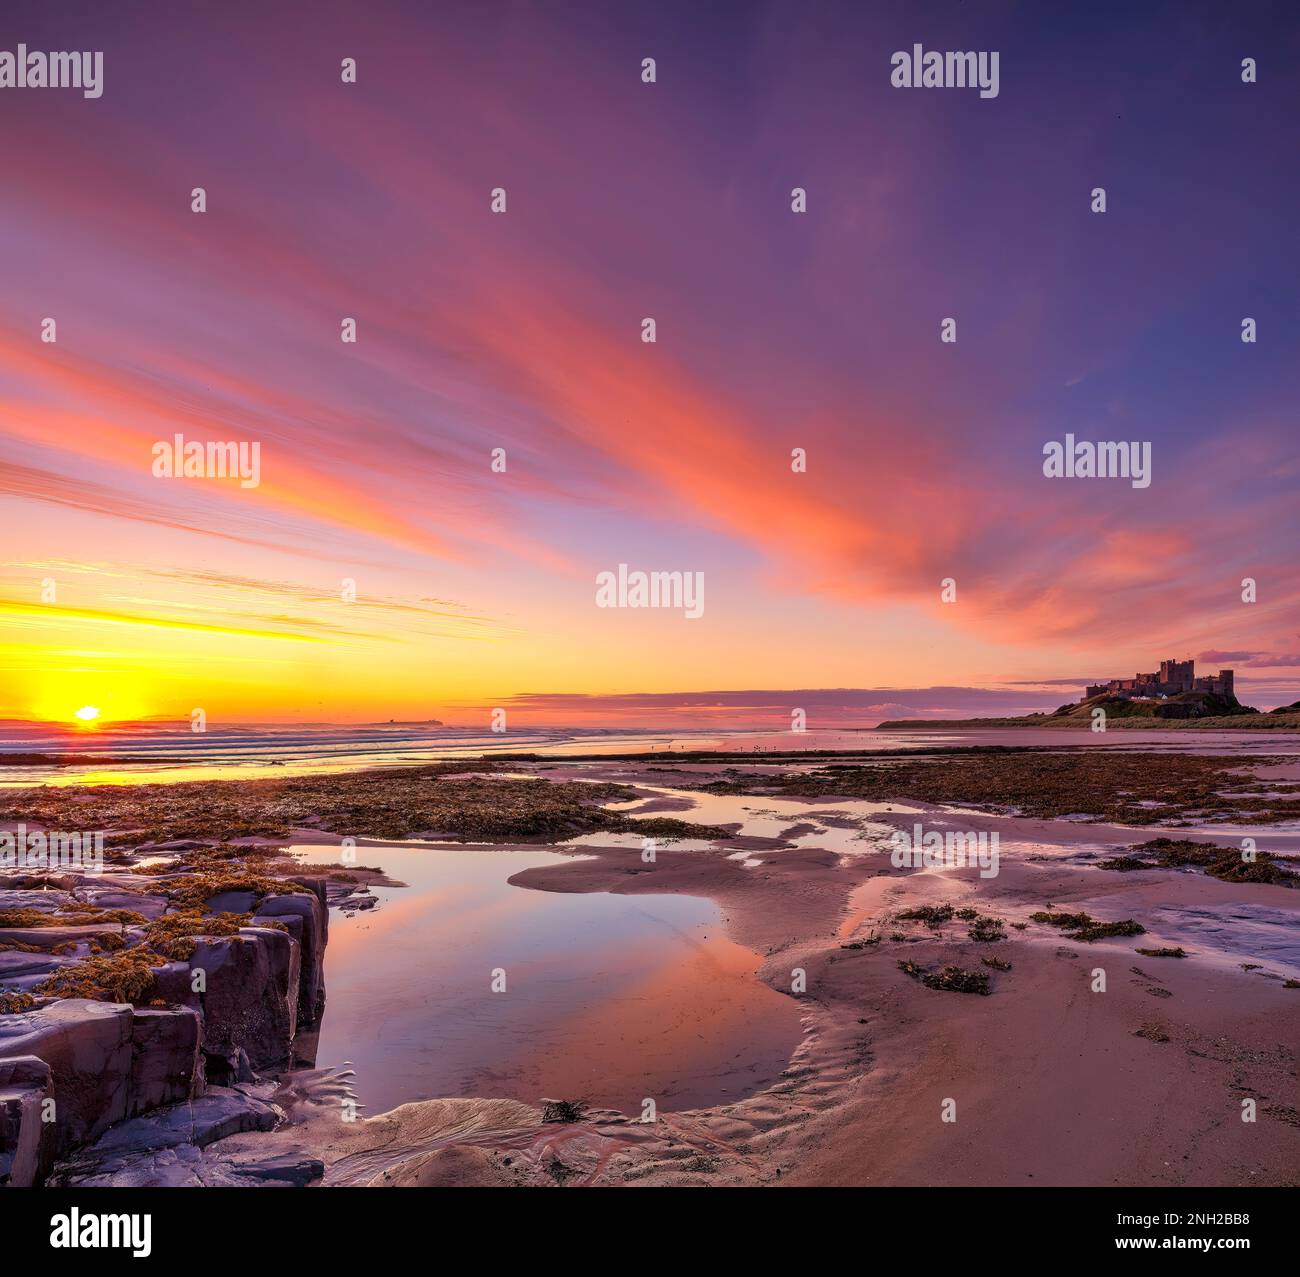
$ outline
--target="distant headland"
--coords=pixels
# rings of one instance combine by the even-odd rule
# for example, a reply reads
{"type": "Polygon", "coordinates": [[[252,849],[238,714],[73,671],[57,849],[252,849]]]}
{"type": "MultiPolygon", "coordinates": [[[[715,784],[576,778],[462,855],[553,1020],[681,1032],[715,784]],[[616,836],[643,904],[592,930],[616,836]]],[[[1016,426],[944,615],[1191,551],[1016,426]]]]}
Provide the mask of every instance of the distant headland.
{"type": "Polygon", "coordinates": [[[1300,730],[1300,701],[1265,713],[1236,700],[1233,669],[1221,669],[1218,674],[1196,677],[1194,660],[1162,659],[1157,671],[1085,686],[1081,700],[1063,705],[1054,711],[1007,718],[985,718],[954,720],[891,720],[880,723],[877,730],[931,730],[935,728],[1021,728],[1025,727],[1092,728],[1097,708],[1104,710],[1106,727],[1149,729],[1182,728],[1229,730],[1261,728],[1280,730],[1300,730]]]}

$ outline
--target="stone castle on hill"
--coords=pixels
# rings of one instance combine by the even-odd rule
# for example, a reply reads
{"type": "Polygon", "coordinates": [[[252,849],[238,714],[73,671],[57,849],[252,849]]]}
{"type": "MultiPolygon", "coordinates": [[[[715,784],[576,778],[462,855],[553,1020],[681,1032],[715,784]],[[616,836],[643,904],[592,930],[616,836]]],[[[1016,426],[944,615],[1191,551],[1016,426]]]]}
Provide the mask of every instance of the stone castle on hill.
{"type": "Polygon", "coordinates": [[[1160,663],[1159,672],[1136,674],[1132,679],[1116,679],[1104,684],[1090,685],[1086,688],[1083,700],[1102,695],[1116,696],[1128,699],[1169,697],[1192,692],[1212,694],[1235,701],[1233,670],[1226,669],[1213,676],[1195,677],[1194,660],[1165,660],[1160,663]]]}

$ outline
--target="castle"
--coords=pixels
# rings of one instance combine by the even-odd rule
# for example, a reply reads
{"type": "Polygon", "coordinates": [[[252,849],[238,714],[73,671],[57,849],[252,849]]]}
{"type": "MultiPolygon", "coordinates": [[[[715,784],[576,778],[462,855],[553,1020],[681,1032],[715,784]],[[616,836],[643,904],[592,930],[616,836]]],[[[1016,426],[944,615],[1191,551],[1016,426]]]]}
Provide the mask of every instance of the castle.
{"type": "Polygon", "coordinates": [[[1137,673],[1133,679],[1113,679],[1107,683],[1087,686],[1082,700],[1105,694],[1129,699],[1167,697],[1190,692],[1209,693],[1235,701],[1233,674],[1231,669],[1223,669],[1215,676],[1195,677],[1193,659],[1184,661],[1167,660],[1161,661],[1158,673],[1137,673]]]}

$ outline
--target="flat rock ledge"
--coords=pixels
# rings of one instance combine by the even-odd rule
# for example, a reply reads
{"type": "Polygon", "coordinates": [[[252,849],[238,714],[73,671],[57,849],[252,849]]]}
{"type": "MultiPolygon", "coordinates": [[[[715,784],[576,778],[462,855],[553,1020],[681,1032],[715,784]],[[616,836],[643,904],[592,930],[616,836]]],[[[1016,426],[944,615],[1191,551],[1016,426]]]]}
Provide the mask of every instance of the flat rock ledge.
{"type": "Polygon", "coordinates": [[[111,1127],[101,1138],[59,1164],[46,1182],[61,1187],[161,1186],[166,1187],[259,1185],[304,1186],[324,1176],[324,1163],[301,1151],[280,1149],[261,1157],[244,1153],[235,1158],[212,1146],[237,1134],[272,1131],[284,1121],[284,1111],[271,1101],[274,1083],[209,1087],[204,1095],[185,1103],[166,1106],[111,1127]]]}
{"type": "Polygon", "coordinates": [[[0,926],[0,995],[30,995],[32,1002],[0,1014],[0,1186],[127,1184],[192,1185],[309,1183],[323,1172],[318,1161],[282,1148],[262,1162],[245,1154],[237,1165],[209,1146],[235,1134],[272,1130],[285,1116],[268,1098],[275,1085],[258,1079],[313,1062],[315,1034],[325,1003],[324,967],[329,905],[338,887],[319,878],[291,879],[306,891],[244,899],[214,897],[204,906],[207,913],[253,914],[231,935],[195,936],[192,956],[155,967],[147,1005],[43,996],[34,992],[44,979],[107,948],[106,933],[114,936],[110,952],[144,943],[140,924],[58,923],[58,913],[76,914],[77,905],[129,910],[151,921],[167,913],[171,902],[158,892],[157,879],[128,872],[8,884],[0,875],[0,911],[38,911],[55,925],[0,926]]]}

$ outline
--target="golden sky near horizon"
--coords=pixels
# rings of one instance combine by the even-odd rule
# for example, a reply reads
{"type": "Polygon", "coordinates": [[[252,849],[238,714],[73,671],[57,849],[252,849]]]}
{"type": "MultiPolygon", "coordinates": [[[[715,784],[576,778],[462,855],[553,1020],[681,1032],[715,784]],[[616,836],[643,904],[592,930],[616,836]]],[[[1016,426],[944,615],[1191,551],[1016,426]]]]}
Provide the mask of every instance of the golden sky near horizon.
{"type": "Polygon", "coordinates": [[[1268,76],[1248,91],[1227,71],[1190,98],[1181,89],[1205,52],[1190,45],[1164,66],[1107,62],[1115,99],[1099,112],[1077,41],[1060,33],[1001,30],[1011,80],[998,98],[896,92],[884,51],[902,46],[887,14],[851,8],[824,29],[779,12],[718,44],[654,15],[572,27],[545,10],[511,7],[511,17],[452,24],[400,7],[365,33],[366,76],[341,83],[337,49],[359,35],[345,13],[323,12],[312,28],[270,11],[243,28],[197,12],[160,31],[129,14],[83,16],[113,72],[105,96],[5,94],[0,110],[12,183],[0,210],[6,265],[0,331],[0,716],[68,721],[85,704],[109,720],[206,712],[217,721],[424,718],[480,723],[493,705],[593,724],[638,694],[856,688],[858,718],[1053,707],[1088,679],[1130,675],[1170,656],[1235,667],[1242,691],[1274,704],[1300,695],[1300,581],[1296,574],[1295,174],[1274,162],[1293,143],[1268,76]],[[704,613],[596,606],[596,575],[619,567],[704,575],[704,613]],[[1069,436],[1150,445],[1151,483],[1048,477],[1043,448],[1069,436]],[[258,481],[158,475],[154,448],[175,438],[258,445],[258,481]],[[185,50],[186,93],[156,68],[177,48],[185,50]],[[1113,206],[1096,216],[1086,196],[1102,170],[1113,206]],[[662,78],[643,82],[638,49],[658,46],[662,78]],[[873,76],[850,50],[882,50],[873,76]],[[1245,314],[1258,323],[1258,343],[1239,339],[1245,314]]]}

